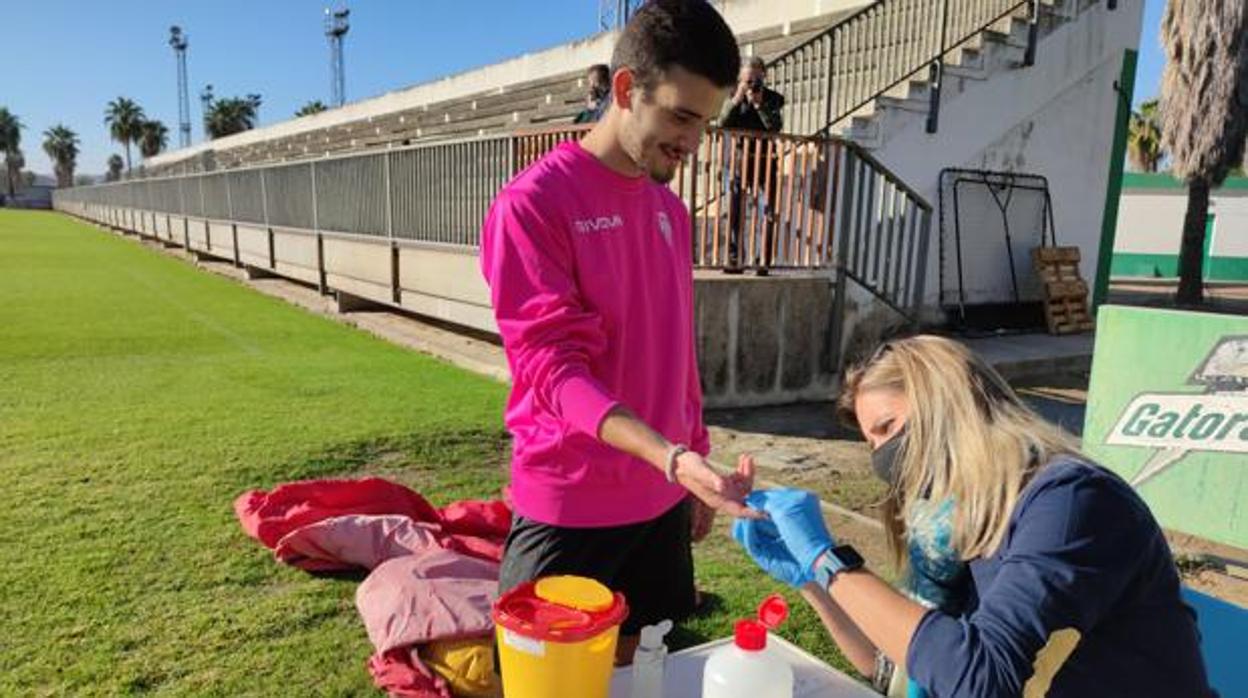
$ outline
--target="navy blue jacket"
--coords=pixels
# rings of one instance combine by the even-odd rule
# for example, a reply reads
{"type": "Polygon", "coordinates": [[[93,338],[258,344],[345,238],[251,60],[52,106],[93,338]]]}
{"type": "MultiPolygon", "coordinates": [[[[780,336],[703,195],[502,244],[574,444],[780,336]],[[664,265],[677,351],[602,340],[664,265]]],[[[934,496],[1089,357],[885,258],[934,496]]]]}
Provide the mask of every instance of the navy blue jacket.
{"type": "Polygon", "coordinates": [[[1163,533],[1143,501],[1129,485],[1108,470],[1063,457],[1042,470],[1025,489],[1011,517],[1005,540],[993,557],[970,563],[973,586],[969,610],[959,618],[931,610],[922,620],[910,644],[907,665],[910,677],[936,698],[1021,696],[1026,686],[1029,695],[1056,697],[1111,696],[1204,698],[1216,695],[1209,687],[1201,655],[1194,613],[1180,599],[1180,579],[1163,533]]]}

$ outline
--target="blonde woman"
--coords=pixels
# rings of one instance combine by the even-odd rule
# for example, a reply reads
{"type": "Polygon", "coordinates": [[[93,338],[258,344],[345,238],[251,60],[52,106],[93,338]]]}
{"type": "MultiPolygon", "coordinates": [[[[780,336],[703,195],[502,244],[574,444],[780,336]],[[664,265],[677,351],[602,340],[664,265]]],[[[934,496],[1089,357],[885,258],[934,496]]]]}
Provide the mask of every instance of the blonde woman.
{"type": "Polygon", "coordinates": [[[919,336],[886,344],[847,374],[839,406],[872,446],[873,468],[890,484],[885,522],[891,550],[902,567],[919,561],[929,587],[951,592],[934,598],[919,584],[903,595],[867,569],[850,546],[838,546],[826,527],[816,498],[808,492],[781,490],[754,492],[748,502],[770,515],[766,521],[738,520],[733,533],[760,566],[776,578],[801,589],[849,660],[866,675],[875,673],[882,657],[907,671],[911,696],[1210,696],[1193,614],[1180,600],[1177,570],[1161,530],[1144,503],[1123,480],[1083,458],[1072,441],[1024,405],[1000,376],[957,342],[934,336],[919,336]],[[918,523],[936,521],[922,549],[949,548],[954,565],[928,565],[912,548],[918,523]]]}

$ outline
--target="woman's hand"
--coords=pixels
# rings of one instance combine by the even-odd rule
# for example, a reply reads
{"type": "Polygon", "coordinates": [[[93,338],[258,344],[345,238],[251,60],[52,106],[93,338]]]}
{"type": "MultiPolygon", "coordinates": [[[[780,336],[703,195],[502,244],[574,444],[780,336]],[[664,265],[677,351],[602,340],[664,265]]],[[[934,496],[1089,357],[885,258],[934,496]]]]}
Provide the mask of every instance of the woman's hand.
{"type": "MultiPolygon", "coordinates": [[[[732,531],[733,536],[745,549],[757,565],[776,580],[795,588],[800,588],[813,580],[810,570],[804,570],[782,540],[774,522],[770,520],[737,519],[734,523],[732,531]]],[[[756,492],[747,499],[747,504],[761,508],[764,492],[756,492]]]]}
{"type": "Polygon", "coordinates": [[[805,573],[812,574],[814,565],[821,555],[834,546],[835,542],[828,530],[817,497],[811,492],[794,489],[762,490],[751,497],[750,504],[760,509],[769,516],[786,548],[805,573]]]}

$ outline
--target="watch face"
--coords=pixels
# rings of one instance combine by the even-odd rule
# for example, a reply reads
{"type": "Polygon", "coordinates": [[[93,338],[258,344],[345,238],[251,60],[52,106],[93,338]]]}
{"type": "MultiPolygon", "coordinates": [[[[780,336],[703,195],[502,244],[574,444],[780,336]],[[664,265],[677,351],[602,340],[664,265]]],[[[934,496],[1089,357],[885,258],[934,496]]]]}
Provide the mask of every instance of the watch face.
{"type": "Polygon", "coordinates": [[[851,570],[860,568],[866,563],[858,552],[850,545],[842,545],[832,549],[831,553],[841,562],[842,569],[851,570]]]}

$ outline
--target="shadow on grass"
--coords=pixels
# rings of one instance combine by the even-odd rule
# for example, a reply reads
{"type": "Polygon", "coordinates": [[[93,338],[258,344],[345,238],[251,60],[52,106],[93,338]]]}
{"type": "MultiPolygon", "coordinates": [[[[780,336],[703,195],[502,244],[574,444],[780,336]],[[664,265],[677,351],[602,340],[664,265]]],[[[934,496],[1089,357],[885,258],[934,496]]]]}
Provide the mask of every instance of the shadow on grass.
{"type": "Polygon", "coordinates": [[[715,620],[724,615],[728,610],[724,598],[719,594],[702,590],[701,595],[701,602],[690,617],[683,622],[676,625],[667,637],[666,643],[673,652],[678,650],[699,645],[714,639],[706,632],[699,629],[696,624],[690,621],[709,620],[715,620]]]}
{"type": "Polygon", "coordinates": [[[347,582],[357,584],[362,583],[371,572],[362,568],[357,569],[329,571],[311,571],[307,573],[314,578],[332,581],[347,582]]]}

